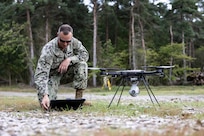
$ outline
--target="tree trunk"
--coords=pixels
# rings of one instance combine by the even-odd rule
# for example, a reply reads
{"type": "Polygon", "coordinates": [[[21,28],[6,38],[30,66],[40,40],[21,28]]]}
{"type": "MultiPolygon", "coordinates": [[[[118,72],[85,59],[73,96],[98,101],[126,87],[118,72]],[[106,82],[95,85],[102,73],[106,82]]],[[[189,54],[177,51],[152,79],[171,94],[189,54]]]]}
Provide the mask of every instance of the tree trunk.
{"type": "Polygon", "coordinates": [[[129,56],[129,68],[132,68],[132,23],[133,13],[131,12],[133,12],[132,8],[133,10],[133,6],[130,11],[130,16],[129,29],[129,52],[128,50],[129,54],[128,52],[129,56]]]}
{"type": "MultiPolygon", "coordinates": [[[[183,61],[184,75],[184,83],[188,82],[187,81],[186,76],[186,59],[184,57],[183,61]]],[[[186,55],[185,50],[185,44],[184,35],[184,31],[182,31],[182,39],[183,51],[183,55],[186,55]]]]}
{"type": "Polygon", "coordinates": [[[33,65],[34,53],[33,38],[31,25],[30,14],[29,9],[26,10],[27,16],[27,21],[28,29],[29,37],[30,51],[29,50],[30,56],[28,53],[27,57],[28,55],[28,62],[30,77],[30,83],[29,83],[31,87],[34,83],[34,78],[33,80],[34,74],[34,63],[33,65]]]}
{"type": "MultiPolygon", "coordinates": [[[[93,30],[94,28],[93,35],[93,67],[96,67],[97,65],[97,59],[96,52],[97,38],[97,0],[94,0],[93,3],[94,4],[93,11],[93,30]]],[[[94,74],[93,77],[93,86],[96,87],[97,86],[96,79],[96,74],[94,74]]]]}
{"type": "Polygon", "coordinates": [[[10,69],[8,74],[9,78],[9,86],[13,85],[12,84],[12,79],[10,69]]]}
{"type": "Polygon", "coordinates": [[[138,21],[140,27],[141,39],[143,49],[144,55],[144,66],[146,66],[146,48],[145,44],[144,35],[143,25],[140,19],[140,18],[139,16],[138,21]]]}
{"type": "Polygon", "coordinates": [[[49,28],[49,21],[48,17],[46,18],[46,22],[45,33],[46,31],[45,36],[45,42],[46,44],[49,40],[49,31],[50,33],[49,28]]]}
{"type": "Polygon", "coordinates": [[[131,9],[131,37],[132,35],[131,39],[131,43],[132,47],[131,45],[132,49],[132,63],[133,69],[136,69],[136,53],[135,40],[135,36],[134,21],[135,21],[133,9],[134,9],[134,4],[133,7],[131,9]]]}
{"type": "MultiPolygon", "coordinates": [[[[191,38],[188,45],[188,52],[189,56],[193,58],[194,56],[194,51],[193,40],[191,38]]],[[[191,61],[189,61],[188,66],[188,67],[192,67],[192,65],[191,61]]]]}
{"type": "Polygon", "coordinates": [[[109,22],[106,18],[106,43],[109,39],[109,23],[107,22],[109,22]]]}
{"type": "Polygon", "coordinates": [[[173,36],[172,25],[170,25],[170,33],[171,45],[173,44],[173,36]]]}
{"type": "MultiPolygon", "coordinates": [[[[170,33],[171,45],[172,47],[173,45],[173,34],[172,25],[170,25],[170,31],[169,29],[170,33]]],[[[172,68],[170,68],[169,75],[169,82],[171,86],[172,84],[172,79],[171,81],[172,73],[172,68]]],[[[173,64],[173,57],[171,55],[170,62],[170,66],[174,65],[173,64]]]]}

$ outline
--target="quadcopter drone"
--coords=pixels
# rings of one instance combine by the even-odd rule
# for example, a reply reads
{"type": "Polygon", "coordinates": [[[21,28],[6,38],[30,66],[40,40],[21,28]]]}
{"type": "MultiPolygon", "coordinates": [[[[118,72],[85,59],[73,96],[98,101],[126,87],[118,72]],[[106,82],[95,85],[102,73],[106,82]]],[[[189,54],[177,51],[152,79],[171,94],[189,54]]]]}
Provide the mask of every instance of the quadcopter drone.
{"type": "Polygon", "coordinates": [[[141,80],[145,86],[146,89],[151,101],[153,104],[154,106],[154,101],[160,106],[159,102],[158,101],[150,87],[147,80],[146,81],[146,76],[156,76],[163,77],[165,76],[164,71],[164,69],[170,69],[174,67],[175,66],[147,66],[144,68],[148,68],[155,69],[150,71],[142,70],[118,70],[107,68],[87,68],[89,69],[100,70],[100,75],[116,77],[120,77],[120,83],[117,89],[116,90],[114,95],[108,107],[110,107],[120,87],[123,86],[118,100],[117,105],[119,104],[120,100],[127,82],[130,82],[132,85],[130,91],[129,89],[129,94],[134,97],[136,97],[140,92],[138,85],[138,84],[141,80]],[[108,71],[109,70],[111,71],[108,71]]]}

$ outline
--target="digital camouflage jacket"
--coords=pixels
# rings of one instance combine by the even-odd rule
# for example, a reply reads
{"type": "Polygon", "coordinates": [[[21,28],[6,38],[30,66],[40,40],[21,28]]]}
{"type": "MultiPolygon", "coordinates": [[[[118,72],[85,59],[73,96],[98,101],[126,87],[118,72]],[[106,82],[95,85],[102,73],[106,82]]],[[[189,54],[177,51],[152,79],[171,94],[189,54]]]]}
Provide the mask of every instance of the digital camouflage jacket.
{"type": "Polygon", "coordinates": [[[59,66],[63,60],[69,57],[71,60],[71,61],[70,65],[74,65],[76,63],[81,62],[79,61],[87,62],[89,57],[88,51],[86,49],[79,40],[73,37],[71,42],[63,52],[58,46],[58,37],[56,37],[45,45],[42,49],[40,57],[38,61],[38,62],[34,77],[36,88],[37,89],[39,94],[44,95],[45,93],[48,94],[48,83],[49,77],[54,76],[60,76],[57,70],[59,66]]]}

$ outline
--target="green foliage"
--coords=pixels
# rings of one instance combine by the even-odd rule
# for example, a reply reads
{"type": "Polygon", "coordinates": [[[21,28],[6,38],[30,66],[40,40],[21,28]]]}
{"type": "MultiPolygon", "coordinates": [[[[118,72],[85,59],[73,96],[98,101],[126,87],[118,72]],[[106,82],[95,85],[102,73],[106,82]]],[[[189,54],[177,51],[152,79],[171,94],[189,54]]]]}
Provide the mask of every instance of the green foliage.
{"type": "Polygon", "coordinates": [[[157,79],[150,77],[149,80],[151,84],[155,85],[159,85],[159,83],[161,83],[166,84],[168,81],[170,77],[172,81],[173,80],[176,80],[176,76],[177,77],[183,80],[184,80],[182,76],[183,75],[185,70],[189,71],[192,71],[192,69],[188,67],[187,67],[184,69],[182,66],[183,59],[186,59],[187,62],[194,61],[196,59],[183,54],[182,50],[183,46],[182,44],[175,44],[169,45],[168,43],[168,45],[160,47],[158,50],[158,52],[153,51],[155,50],[150,50],[150,48],[147,52],[147,56],[148,64],[151,65],[155,66],[164,65],[169,65],[171,64],[170,62],[172,58],[173,62],[173,66],[174,65],[177,67],[173,68],[173,76],[169,77],[168,78],[169,72],[168,74],[169,70],[165,71],[167,76],[161,79],[157,78],[157,79]]]}
{"type": "Polygon", "coordinates": [[[164,65],[169,64],[171,57],[175,60],[177,60],[182,61],[183,57],[181,56],[183,56],[182,49],[182,44],[176,44],[172,45],[168,45],[161,47],[159,51],[160,57],[159,59],[163,61],[160,63],[164,65]]]}
{"type": "Polygon", "coordinates": [[[158,60],[159,56],[159,54],[154,50],[148,49],[147,52],[147,64],[150,65],[155,66],[160,65],[158,60]]]}
{"type": "Polygon", "coordinates": [[[204,59],[203,55],[204,51],[204,47],[203,46],[201,47],[197,49],[196,48],[195,55],[196,58],[194,67],[200,68],[203,72],[204,68],[204,59]]]}
{"type": "Polygon", "coordinates": [[[21,32],[24,28],[24,25],[20,25],[13,22],[11,26],[7,24],[3,24],[3,26],[1,30],[0,31],[0,37],[1,41],[0,50],[0,73],[1,77],[0,78],[2,78],[7,81],[11,82],[11,77],[14,79],[12,80],[20,78],[21,76],[20,74],[26,70],[26,52],[25,48],[26,39],[21,33],[21,32]]]}
{"type": "Polygon", "coordinates": [[[102,54],[101,56],[102,58],[99,64],[99,66],[103,67],[116,68],[126,68],[128,61],[127,62],[128,58],[127,60],[128,54],[127,56],[127,51],[124,50],[120,52],[116,52],[116,48],[114,47],[113,46],[110,40],[108,40],[103,46],[102,50],[102,54]]]}
{"type": "Polygon", "coordinates": [[[156,51],[150,49],[147,51],[148,63],[154,65],[169,65],[171,59],[172,57],[174,64],[172,65],[179,64],[180,64],[184,58],[185,59],[188,61],[192,61],[196,59],[186,55],[184,55],[182,51],[183,45],[181,44],[175,44],[169,45],[168,43],[168,45],[160,47],[158,52],[154,52],[156,51]]]}
{"type": "MultiPolygon", "coordinates": [[[[144,42],[145,42],[147,57],[147,65],[169,65],[171,57],[173,58],[173,64],[178,66],[172,71],[176,71],[175,75],[180,77],[183,73],[183,59],[185,59],[190,66],[185,69],[190,70],[190,67],[203,69],[204,66],[202,57],[204,37],[203,32],[204,25],[203,20],[203,2],[196,0],[177,0],[171,1],[172,10],[168,6],[163,3],[154,4],[147,0],[139,1],[139,3],[135,3],[134,11],[135,19],[135,26],[136,56],[138,65],[142,66],[144,62],[144,52],[141,48],[141,31],[138,20],[140,20],[143,26],[144,42]],[[170,41],[170,36],[169,29],[172,25],[173,37],[173,42],[178,44],[169,45],[170,41]],[[182,40],[184,40],[186,47],[186,55],[183,55],[182,44],[182,40]],[[182,39],[182,31],[184,34],[184,39],[182,39]],[[191,48],[190,48],[186,45],[191,45],[191,48]]],[[[22,30],[21,25],[27,23],[27,13],[30,13],[32,31],[35,57],[37,59],[40,53],[40,51],[45,42],[56,36],[58,26],[64,23],[69,23],[74,29],[74,36],[81,40],[90,53],[90,59],[88,63],[91,64],[93,59],[91,57],[92,52],[93,16],[92,10],[88,10],[94,5],[85,6],[81,0],[41,0],[19,1],[8,0],[0,2],[0,17],[1,35],[0,39],[2,56],[0,57],[5,59],[4,60],[0,60],[1,64],[12,60],[13,63],[7,63],[7,68],[3,65],[0,66],[6,68],[7,72],[1,70],[1,77],[8,77],[9,68],[15,70],[17,74],[11,74],[13,79],[17,75],[22,78],[25,74],[20,73],[26,69],[27,69],[25,62],[25,50],[25,38],[28,33],[24,33],[16,30],[18,28],[22,30]],[[16,29],[12,22],[13,21],[20,25],[16,29]],[[5,30],[5,24],[10,27],[5,30]],[[21,63],[25,66],[21,69],[21,63]],[[44,37],[48,35],[47,39],[44,37]],[[9,47],[4,45],[10,45],[9,47]],[[12,37],[10,36],[12,32],[12,37]]],[[[129,44],[131,40],[130,29],[130,19],[131,21],[130,11],[134,3],[132,0],[108,0],[106,1],[100,1],[97,10],[97,28],[98,32],[97,39],[97,65],[100,67],[110,67],[129,68],[129,44]]]]}
{"type": "Polygon", "coordinates": [[[195,35],[195,29],[193,29],[194,25],[193,25],[195,20],[202,20],[201,13],[198,12],[198,7],[195,0],[176,0],[172,2],[172,10],[169,11],[172,12],[170,16],[171,20],[170,22],[172,22],[174,31],[174,37],[176,40],[181,42],[182,40],[182,32],[184,32],[185,36],[185,40],[187,40],[192,39],[195,35]]]}

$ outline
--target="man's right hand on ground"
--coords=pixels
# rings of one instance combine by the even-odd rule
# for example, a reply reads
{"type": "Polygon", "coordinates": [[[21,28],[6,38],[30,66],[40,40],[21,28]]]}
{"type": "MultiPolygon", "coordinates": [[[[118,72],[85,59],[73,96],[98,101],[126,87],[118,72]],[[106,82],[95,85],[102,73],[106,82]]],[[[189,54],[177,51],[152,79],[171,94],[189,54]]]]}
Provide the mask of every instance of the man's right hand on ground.
{"type": "Polygon", "coordinates": [[[41,104],[44,109],[48,110],[49,106],[50,106],[50,102],[49,98],[47,94],[45,94],[42,100],[41,104]]]}

